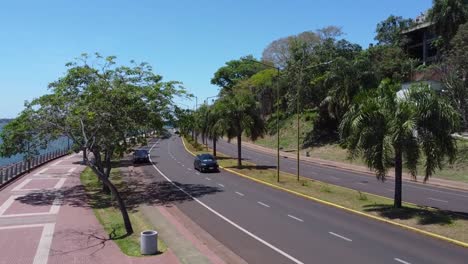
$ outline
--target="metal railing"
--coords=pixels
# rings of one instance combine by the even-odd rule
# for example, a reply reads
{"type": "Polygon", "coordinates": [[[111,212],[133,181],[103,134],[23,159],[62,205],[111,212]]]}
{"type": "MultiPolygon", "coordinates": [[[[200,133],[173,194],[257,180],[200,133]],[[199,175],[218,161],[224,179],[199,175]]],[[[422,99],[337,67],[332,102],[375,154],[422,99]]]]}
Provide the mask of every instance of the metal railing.
{"type": "Polygon", "coordinates": [[[2,167],[0,167],[0,187],[9,182],[17,177],[54,159],[67,155],[69,152],[69,148],[60,149],[55,151],[49,152],[35,156],[29,160],[25,160],[2,167]]]}

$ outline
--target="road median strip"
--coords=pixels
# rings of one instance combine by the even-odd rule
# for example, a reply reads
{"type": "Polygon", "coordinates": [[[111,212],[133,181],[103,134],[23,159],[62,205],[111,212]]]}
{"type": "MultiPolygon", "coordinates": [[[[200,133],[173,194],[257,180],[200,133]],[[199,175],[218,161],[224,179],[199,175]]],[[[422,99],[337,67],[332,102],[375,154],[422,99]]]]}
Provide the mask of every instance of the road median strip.
{"type": "MultiPolygon", "coordinates": [[[[454,213],[415,205],[406,202],[403,209],[396,209],[392,208],[393,200],[380,196],[354,190],[305,178],[298,182],[294,180],[294,184],[291,180],[293,177],[289,174],[281,172],[281,179],[280,183],[276,183],[276,170],[268,169],[257,169],[255,164],[245,162],[244,167],[240,169],[234,167],[232,158],[223,154],[218,152],[220,167],[224,170],[264,185],[280,190],[323,204],[327,205],[389,224],[403,228],[408,230],[468,248],[468,216],[464,214],[454,213]],[[313,196],[306,192],[315,192],[313,196]]],[[[187,141],[183,138],[183,143],[185,150],[195,157],[195,152],[202,152],[199,150],[189,149],[187,141]]]]}

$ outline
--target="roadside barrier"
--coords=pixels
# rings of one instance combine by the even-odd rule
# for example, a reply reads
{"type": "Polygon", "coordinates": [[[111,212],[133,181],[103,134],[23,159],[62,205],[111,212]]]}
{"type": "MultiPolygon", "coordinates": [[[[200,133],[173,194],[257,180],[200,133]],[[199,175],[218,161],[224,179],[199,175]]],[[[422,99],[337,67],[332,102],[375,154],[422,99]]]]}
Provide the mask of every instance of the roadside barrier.
{"type": "Polygon", "coordinates": [[[63,156],[68,155],[69,151],[68,147],[63,149],[61,149],[54,151],[45,153],[34,157],[28,160],[25,160],[2,167],[0,167],[0,189],[4,185],[13,180],[19,176],[50,161],[63,156]]]}

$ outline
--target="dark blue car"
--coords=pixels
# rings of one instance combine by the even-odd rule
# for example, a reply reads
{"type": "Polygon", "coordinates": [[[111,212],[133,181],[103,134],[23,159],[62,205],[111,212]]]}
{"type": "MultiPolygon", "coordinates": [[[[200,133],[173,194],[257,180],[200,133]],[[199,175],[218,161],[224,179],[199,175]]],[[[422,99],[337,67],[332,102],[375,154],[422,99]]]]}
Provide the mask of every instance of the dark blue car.
{"type": "Polygon", "coordinates": [[[195,169],[200,171],[201,172],[215,171],[219,171],[219,166],[215,158],[210,154],[200,154],[195,157],[194,163],[194,167],[195,169]]]}
{"type": "Polygon", "coordinates": [[[149,154],[148,150],[142,149],[138,149],[140,150],[136,150],[133,154],[133,163],[140,163],[138,162],[148,163],[150,162],[149,158],[149,154]]]}

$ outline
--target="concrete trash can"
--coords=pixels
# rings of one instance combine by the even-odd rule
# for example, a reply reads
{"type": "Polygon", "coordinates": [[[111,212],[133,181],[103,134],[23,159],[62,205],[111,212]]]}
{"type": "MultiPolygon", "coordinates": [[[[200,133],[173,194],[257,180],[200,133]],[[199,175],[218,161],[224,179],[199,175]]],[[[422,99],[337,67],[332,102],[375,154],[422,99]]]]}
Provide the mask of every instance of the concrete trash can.
{"type": "Polygon", "coordinates": [[[140,244],[140,250],[142,255],[153,255],[157,253],[158,251],[157,242],[157,238],[158,234],[157,231],[151,230],[147,230],[142,232],[141,231],[140,244]]]}

